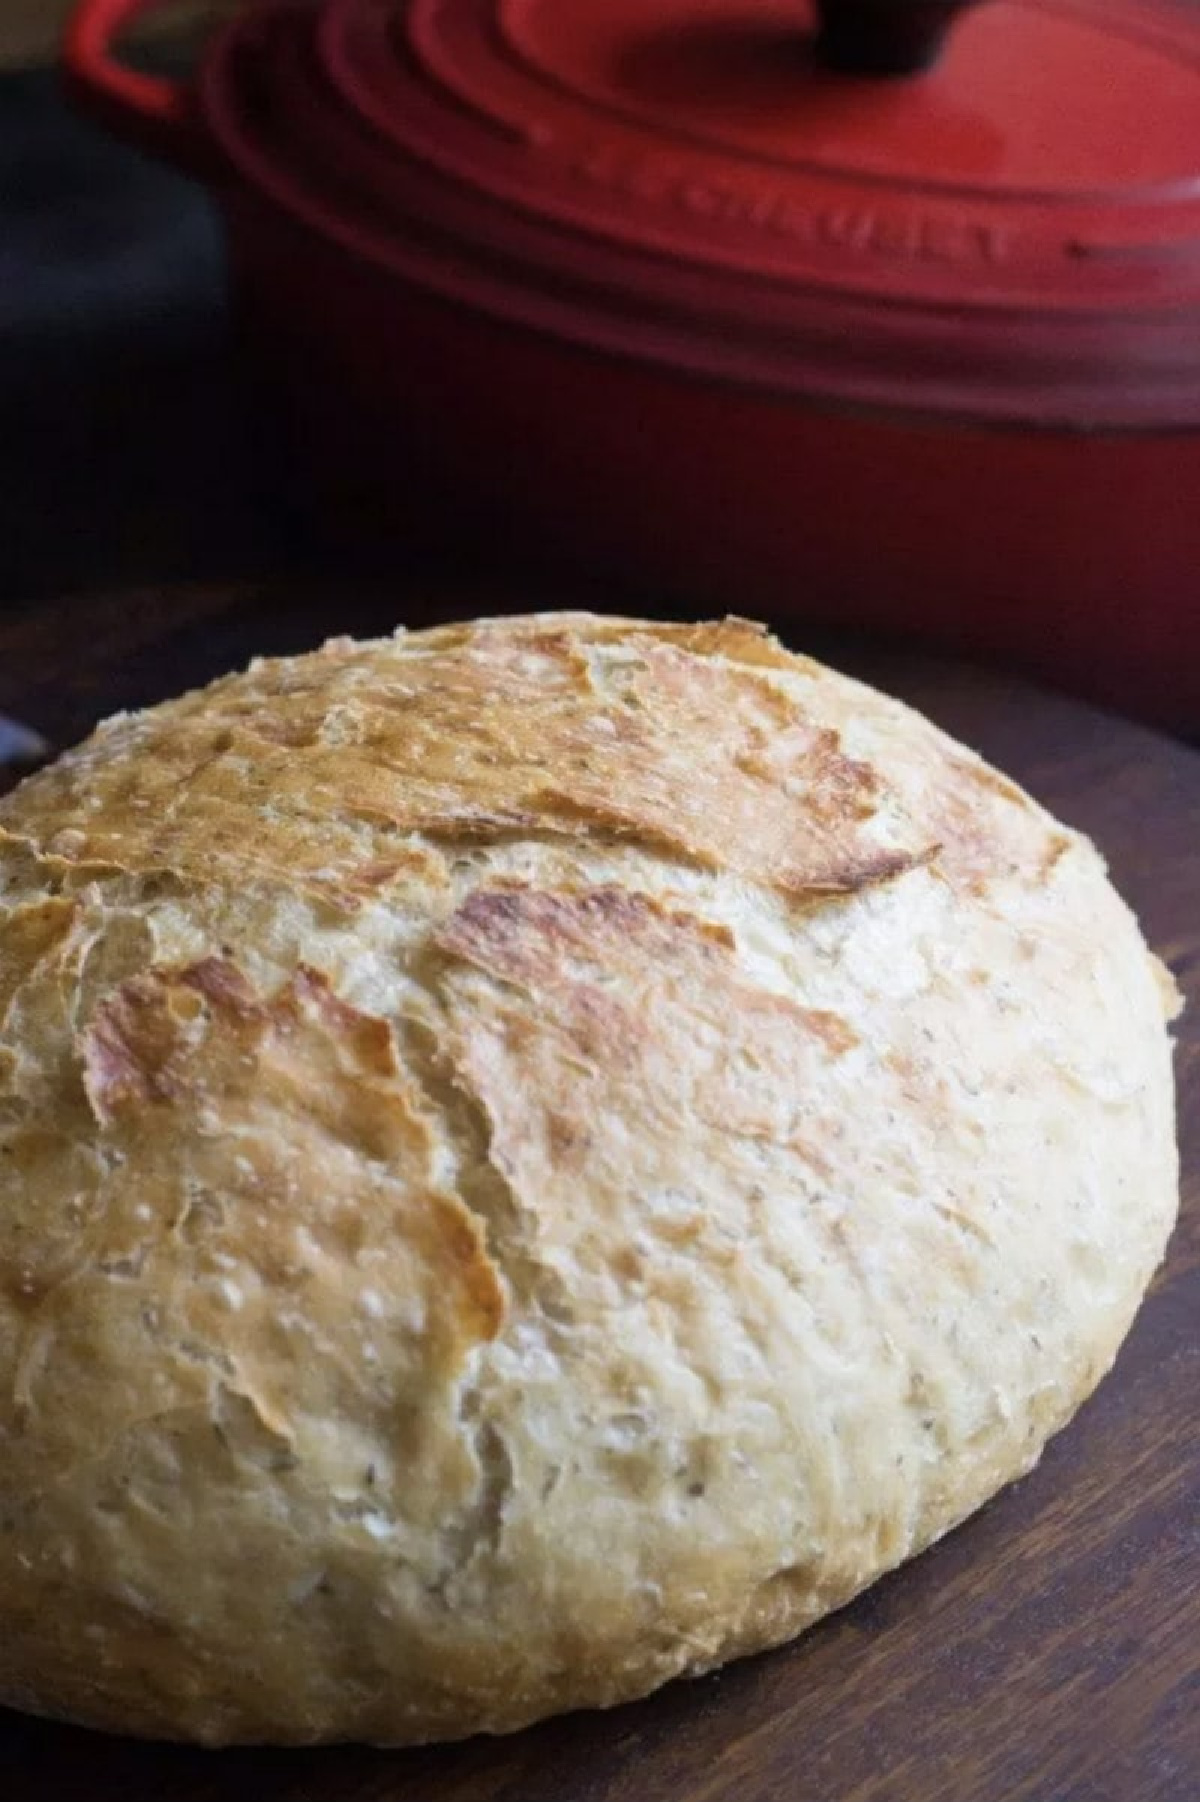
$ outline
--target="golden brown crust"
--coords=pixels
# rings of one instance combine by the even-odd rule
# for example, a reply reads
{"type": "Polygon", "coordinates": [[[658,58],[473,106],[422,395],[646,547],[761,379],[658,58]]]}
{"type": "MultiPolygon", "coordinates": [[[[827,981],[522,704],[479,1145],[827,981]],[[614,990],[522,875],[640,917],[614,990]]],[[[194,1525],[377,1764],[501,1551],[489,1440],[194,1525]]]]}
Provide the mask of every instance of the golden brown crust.
{"type": "MultiPolygon", "coordinates": [[[[731,933],[645,895],[608,886],[573,892],[502,889],[476,891],[438,935],[438,944],[501,982],[488,997],[473,983],[466,1000],[452,978],[446,985],[463,1071],[493,1122],[492,1154],[525,1198],[565,1226],[573,1187],[602,1207],[609,1147],[621,1135],[665,1158],[660,1141],[684,1107],[689,1130],[689,1159],[696,1154],[696,1135],[713,1128],[721,1138],[762,1138],[784,1147],[798,1130],[799,1102],[812,1061],[841,1057],[859,1042],[850,1023],[829,1010],[808,1008],[748,983],[739,975],[731,933]],[[519,1175],[527,1155],[545,1166],[525,1184],[519,1175]],[[559,1192],[550,1199],[541,1192],[550,1179],[559,1192]]],[[[622,1234],[615,1248],[628,1263],[629,1244],[622,1234]]],[[[631,1180],[627,1161],[618,1173],[622,1188],[631,1180]]]]}
{"type": "Polygon", "coordinates": [[[479,839],[533,831],[586,839],[599,829],[709,867],[728,867],[792,893],[848,891],[907,869],[934,849],[909,821],[884,819],[888,790],[876,770],[843,754],[836,732],[818,725],[758,670],[720,654],[729,640],[767,667],[781,667],[754,633],[714,628],[677,633],[596,634],[549,625],[538,632],[480,631],[430,653],[394,646],[328,648],[305,667],[273,662],[137,720],[113,722],[92,744],[27,783],[9,813],[9,830],[72,864],[109,864],[130,871],[170,870],[188,879],[224,871],[307,886],[350,908],[393,883],[422,879],[430,856],[409,834],[479,839]]]}
{"type": "Polygon", "coordinates": [[[555,1709],[614,1702],[795,1632],[947,1529],[1030,1463],[1108,1366],[1158,1258],[1176,1205],[1168,985],[1087,844],[907,710],[786,651],[746,621],[677,625],[563,615],[472,624],[268,663],[148,714],[116,720],[0,806],[0,1700],[128,1731],[223,1741],[409,1740],[512,1728],[555,1709]]]}

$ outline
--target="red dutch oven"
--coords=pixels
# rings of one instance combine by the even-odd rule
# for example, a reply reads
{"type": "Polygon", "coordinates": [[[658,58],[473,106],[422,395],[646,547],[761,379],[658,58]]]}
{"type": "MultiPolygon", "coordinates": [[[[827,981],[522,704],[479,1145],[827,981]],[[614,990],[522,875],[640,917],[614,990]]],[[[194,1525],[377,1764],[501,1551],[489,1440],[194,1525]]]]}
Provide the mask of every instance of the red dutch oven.
{"type": "Polygon", "coordinates": [[[388,522],[416,472],[458,495],[465,514],[484,501],[526,536],[668,595],[774,617],[916,631],[1014,659],[1103,698],[1177,722],[1200,720],[1200,12],[1112,0],[826,0],[819,15],[790,0],[258,0],[214,37],[193,80],[175,83],[122,65],[113,39],[151,0],[82,0],[64,53],[71,86],[94,116],[212,185],[224,209],[242,317],[330,497],[388,522]]]}

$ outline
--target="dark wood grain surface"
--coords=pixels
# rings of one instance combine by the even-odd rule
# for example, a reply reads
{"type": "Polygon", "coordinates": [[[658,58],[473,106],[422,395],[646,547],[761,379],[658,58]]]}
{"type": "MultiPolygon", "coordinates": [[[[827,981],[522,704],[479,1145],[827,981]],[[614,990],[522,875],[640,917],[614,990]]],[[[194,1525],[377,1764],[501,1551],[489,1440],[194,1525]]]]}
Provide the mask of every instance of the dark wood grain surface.
{"type": "MultiPolygon", "coordinates": [[[[1032,1474],[938,1547],[789,1648],[608,1714],[560,1719],[509,1740],[395,1754],[361,1751],[207,1754],[121,1742],[0,1713],[0,1799],[21,1802],[451,1802],[1193,1802],[1200,1794],[1200,1081],[1200,755],[1155,734],[982,672],[861,646],[839,649],[839,662],[911,699],[1101,841],[1118,881],[1193,1000],[1178,1037],[1185,1208],[1167,1263],[1113,1374],[1032,1474]]],[[[0,623],[0,707],[61,744],[81,735],[100,713],[154,699],[244,661],[252,651],[306,647],[332,631],[377,629],[487,604],[479,594],[423,605],[403,594],[346,597],[276,591],[195,591],[79,600],[0,623]]]]}

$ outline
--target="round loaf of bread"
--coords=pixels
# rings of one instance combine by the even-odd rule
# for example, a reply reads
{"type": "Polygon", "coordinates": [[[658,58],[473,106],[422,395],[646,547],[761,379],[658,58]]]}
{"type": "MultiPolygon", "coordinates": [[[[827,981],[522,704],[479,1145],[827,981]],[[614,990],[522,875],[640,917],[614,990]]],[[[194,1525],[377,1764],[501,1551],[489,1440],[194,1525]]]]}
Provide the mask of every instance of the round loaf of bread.
{"type": "Polygon", "coordinates": [[[512,1729],[555,1710],[614,1703],[793,1635],[954,1525],[1031,1464],[1109,1366],[1165,1246],[1178,1193],[1169,1035],[1174,993],[1090,845],[910,710],[781,647],[743,621],[694,626],[550,615],[464,625],[266,662],[166,706],[115,719],[0,805],[0,1701],[112,1729],[207,1742],[404,1742],[512,1729]]]}

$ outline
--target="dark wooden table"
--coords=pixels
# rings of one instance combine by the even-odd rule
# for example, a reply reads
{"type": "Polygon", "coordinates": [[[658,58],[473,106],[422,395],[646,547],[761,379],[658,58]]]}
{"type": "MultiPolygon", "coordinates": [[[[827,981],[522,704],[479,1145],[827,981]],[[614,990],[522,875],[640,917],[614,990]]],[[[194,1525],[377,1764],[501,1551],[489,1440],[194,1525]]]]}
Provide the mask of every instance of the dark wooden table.
{"type": "MultiPolygon", "coordinates": [[[[1194,1802],[1200,1795],[1200,822],[1200,754],[1136,727],[963,666],[861,647],[841,648],[841,664],[901,693],[1000,764],[1104,846],[1118,881],[1193,1000],[1178,1033],[1185,1206],[1168,1261],[1111,1378],[1030,1476],[943,1543],[793,1646],[609,1714],[561,1719],[506,1741],[392,1754],[363,1751],[207,1754],[127,1743],[0,1714],[0,1800],[10,1802],[556,1802],[1194,1802]]],[[[401,594],[352,597],[294,591],[199,591],[90,599],[0,622],[0,706],[64,744],[108,710],[152,700],[244,661],[253,651],[301,648],[336,630],[373,630],[487,604],[479,594],[439,605],[401,594]]]]}

